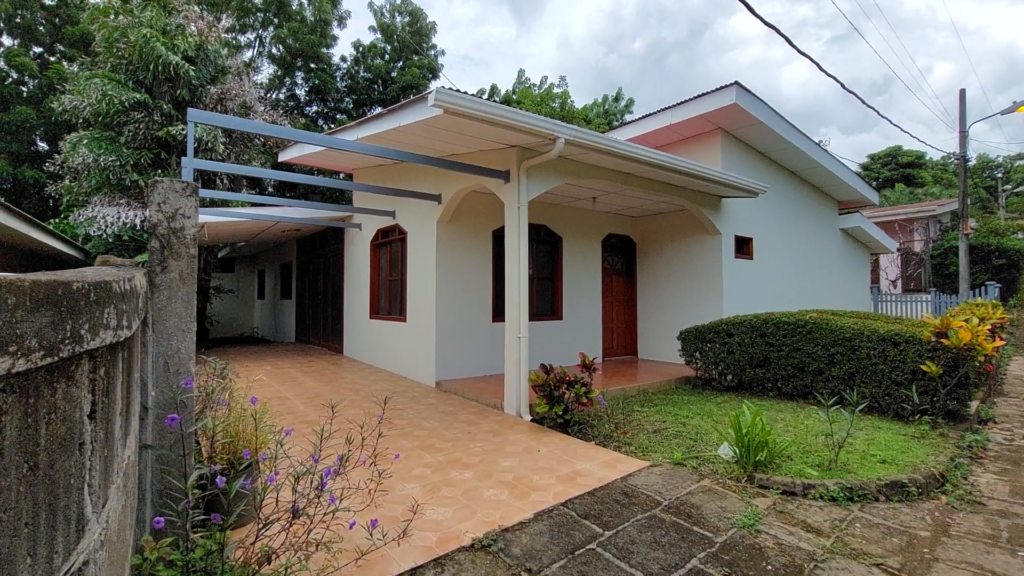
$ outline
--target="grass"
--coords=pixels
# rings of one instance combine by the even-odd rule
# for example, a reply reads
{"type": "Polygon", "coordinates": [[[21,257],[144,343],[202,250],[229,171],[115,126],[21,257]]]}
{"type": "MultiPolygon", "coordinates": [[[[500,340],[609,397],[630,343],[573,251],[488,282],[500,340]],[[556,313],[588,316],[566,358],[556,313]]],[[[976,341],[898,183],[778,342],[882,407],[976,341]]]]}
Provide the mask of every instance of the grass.
{"type": "Polygon", "coordinates": [[[803,403],[697,390],[683,386],[658,391],[617,395],[608,399],[612,413],[620,413],[617,425],[621,429],[609,447],[634,457],[654,461],[671,461],[723,475],[735,475],[734,467],[717,456],[696,456],[716,452],[723,440],[716,430],[727,430],[730,412],[741,409],[744,399],[765,410],[765,419],[780,437],[790,440],[792,444],[773,474],[798,478],[837,479],[870,479],[907,473],[918,469],[945,465],[956,450],[956,441],[948,430],[904,423],[869,415],[861,415],[836,469],[827,469],[828,454],[821,440],[825,425],[818,416],[818,406],[803,403]]]}
{"type": "Polygon", "coordinates": [[[733,524],[736,528],[748,531],[757,531],[765,514],[764,510],[758,506],[754,505],[749,505],[744,511],[733,519],[733,524]]]}

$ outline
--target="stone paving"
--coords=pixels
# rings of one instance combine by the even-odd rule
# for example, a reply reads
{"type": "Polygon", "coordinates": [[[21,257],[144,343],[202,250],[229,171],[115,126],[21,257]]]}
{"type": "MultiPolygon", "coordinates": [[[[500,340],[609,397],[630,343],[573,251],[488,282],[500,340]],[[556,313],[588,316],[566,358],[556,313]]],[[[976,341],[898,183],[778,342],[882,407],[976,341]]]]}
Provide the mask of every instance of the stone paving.
{"type": "Polygon", "coordinates": [[[654,466],[543,511],[531,519],[479,540],[473,545],[405,573],[409,576],[671,576],[679,574],[709,575],[920,576],[1024,575],[1024,356],[1012,360],[1006,385],[996,407],[996,422],[988,428],[991,444],[986,458],[977,464],[974,477],[980,504],[963,513],[937,500],[905,504],[864,504],[845,506],[771,495],[757,490],[701,477],[682,467],[654,466]],[[755,517],[755,508],[764,512],[759,524],[746,530],[735,527],[738,516],[755,517]]]}

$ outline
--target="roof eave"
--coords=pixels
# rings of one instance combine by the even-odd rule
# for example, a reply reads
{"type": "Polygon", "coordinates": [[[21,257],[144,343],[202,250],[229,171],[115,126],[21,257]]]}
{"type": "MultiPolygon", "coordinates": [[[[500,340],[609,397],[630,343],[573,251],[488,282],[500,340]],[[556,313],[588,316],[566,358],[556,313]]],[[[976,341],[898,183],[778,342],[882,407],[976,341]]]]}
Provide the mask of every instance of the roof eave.
{"type": "Polygon", "coordinates": [[[864,215],[858,212],[839,216],[839,228],[869,248],[872,254],[891,254],[897,251],[898,243],[864,215]]]}

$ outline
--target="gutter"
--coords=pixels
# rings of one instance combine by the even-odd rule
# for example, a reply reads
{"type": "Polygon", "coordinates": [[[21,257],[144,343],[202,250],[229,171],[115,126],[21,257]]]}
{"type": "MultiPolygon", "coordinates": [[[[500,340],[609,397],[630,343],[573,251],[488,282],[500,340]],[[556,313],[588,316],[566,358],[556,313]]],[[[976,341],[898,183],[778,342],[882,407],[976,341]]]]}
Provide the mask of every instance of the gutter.
{"type": "Polygon", "coordinates": [[[687,177],[709,185],[724,188],[735,193],[735,197],[758,197],[768,191],[768,185],[713,168],[650,148],[573,126],[476,97],[445,89],[435,89],[430,94],[427,104],[451,112],[474,117],[483,121],[523,130],[530,130],[545,138],[562,138],[568,142],[573,142],[597,152],[629,157],[656,170],[670,170],[682,173],[687,177]]]}
{"type": "Polygon", "coordinates": [[[517,410],[520,416],[527,420],[530,420],[529,393],[527,375],[530,369],[529,362],[529,232],[528,207],[529,202],[527,181],[529,168],[558,158],[564,150],[566,139],[558,136],[551,150],[526,160],[519,166],[517,183],[518,264],[519,295],[518,302],[519,332],[517,340],[517,358],[519,365],[517,377],[518,384],[516,388],[517,396],[516,400],[517,410]]]}

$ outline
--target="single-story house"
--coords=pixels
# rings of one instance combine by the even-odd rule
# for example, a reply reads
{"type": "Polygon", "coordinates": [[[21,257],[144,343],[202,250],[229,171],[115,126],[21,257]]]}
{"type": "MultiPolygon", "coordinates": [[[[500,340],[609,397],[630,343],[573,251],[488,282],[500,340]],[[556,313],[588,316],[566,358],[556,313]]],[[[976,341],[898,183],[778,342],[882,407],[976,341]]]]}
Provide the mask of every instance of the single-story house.
{"type": "Polygon", "coordinates": [[[507,182],[299,143],[280,150],[280,161],[347,173],[372,192],[353,192],[353,206],[386,210],[388,215],[356,214],[342,216],[361,229],[311,231],[288,224],[249,223],[245,234],[219,234],[225,224],[204,216],[200,242],[230,244],[231,272],[218,273],[215,280],[237,291],[215,303],[215,336],[252,330],[276,340],[314,343],[429,385],[448,379],[504,373],[504,409],[512,414],[528,415],[527,373],[540,362],[575,364],[579,350],[604,358],[629,357],[680,363],[675,338],[680,329],[734,314],[813,308],[870,310],[868,278],[871,254],[893,252],[895,243],[860,212],[840,213],[877,204],[878,194],[856,174],[744,86],[733,83],[644,115],[603,135],[442,87],[327,133],[331,136],[508,171],[507,182]],[[374,194],[372,185],[436,193],[436,202],[374,194]]]}
{"type": "Polygon", "coordinates": [[[933,241],[937,239],[959,207],[959,201],[955,197],[937,200],[896,206],[880,207],[863,210],[863,214],[897,243],[897,251],[891,254],[880,254],[872,258],[870,274],[871,285],[886,293],[915,293],[926,292],[931,286],[931,273],[928,256],[933,241]]]}

